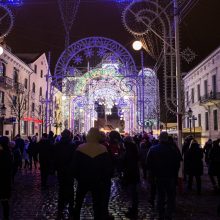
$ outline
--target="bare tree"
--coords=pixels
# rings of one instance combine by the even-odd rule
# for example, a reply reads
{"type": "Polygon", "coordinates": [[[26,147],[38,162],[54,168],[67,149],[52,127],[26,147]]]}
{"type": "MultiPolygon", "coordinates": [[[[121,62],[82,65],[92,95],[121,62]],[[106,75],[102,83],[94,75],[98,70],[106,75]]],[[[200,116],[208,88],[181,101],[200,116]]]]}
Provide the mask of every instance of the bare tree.
{"type": "Polygon", "coordinates": [[[17,85],[16,91],[13,93],[9,92],[8,95],[8,99],[9,105],[11,109],[11,114],[16,117],[16,118],[18,122],[18,133],[20,136],[21,130],[21,120],[24,116],[27,111],[28,111],[27,104],[28,97],[28,93],[25,92],[24,89],[20,89],[17,85]]]}
{"type": "Polygon", "coordinates": [[[37,117],[39,121],[40,119],[42,124],[41,130],[42,134],[46,131],[46,127],[47,127],[52,124],[53,120],[54,122],[53,112],[51,106],[51,104],[48,108],[48,112],[46,115],[46,110],[47,110],[46,106],[46,102],[44,100],[40,101],[40,102],[38,106],[36,106],[35,111],[37,113],[37,117]]]}
{"type": "Polygon", "coordinates": [[[44,130],[46,126],[46,122],[45,118],[46,119],[45,104],[42,102],[41,101],[37,107],[36,105],[35,111],[37,114],[38,121],[39,120],[41,120],[41,134],[45,133],[44,132],[44,130]]]}

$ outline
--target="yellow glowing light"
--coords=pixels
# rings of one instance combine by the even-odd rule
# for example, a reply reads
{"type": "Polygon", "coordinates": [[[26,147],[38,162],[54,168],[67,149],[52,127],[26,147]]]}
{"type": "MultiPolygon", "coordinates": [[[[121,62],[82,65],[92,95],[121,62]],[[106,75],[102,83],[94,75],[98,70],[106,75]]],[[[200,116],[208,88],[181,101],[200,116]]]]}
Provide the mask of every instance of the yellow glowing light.
{"type": "Polygon", "coordinates": [[[134,41],[132,45],[133,49],[137,51],[141,49],[143,45],[142,45],[141,41],[134,41]]]}
{"type": "Polygon", "coordinates": [[[0,55],[2,55],[4,51],[3,47],[1,45],[0,47],[0,55]]]}

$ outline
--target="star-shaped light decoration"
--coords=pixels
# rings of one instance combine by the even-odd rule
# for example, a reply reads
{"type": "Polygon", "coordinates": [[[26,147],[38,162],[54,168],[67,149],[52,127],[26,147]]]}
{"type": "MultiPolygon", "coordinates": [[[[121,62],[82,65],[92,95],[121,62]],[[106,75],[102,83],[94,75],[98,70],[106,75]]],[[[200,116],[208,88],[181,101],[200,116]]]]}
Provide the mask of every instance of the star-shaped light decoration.
{"type": "Polygon", "coordinates": [[[182,57],[188,64],[194,60],[197,55],[196,54],[193,50],[188,47],[182,51],[181,54],[182,57]]]}
{"type": "Polygon", "coordinates": [[[74,59],[74,63],[78,65],[79,64],[81,64],[83,60],[82,57],[83,56],[77,55],[74,59]]]}
{"type": "Polygon", "coordinates": [[[92,44],[96,46],[98,42],[97,38],[95,38],[92,40],[92,44]]]}
{"type": "Polygon", "coordinates": [[[123,52],[121,50],[117,49],[115,53],[115,54],[118,58],[119,59],[123,54],[123,52]]]}
{"type": "Polygon", "coordinates": [[[110,59],[112,63],[116,63],[118,59],[118,55],[116,54],[112,54],[110,58],[110,59]]]}
{"type": "Polygon", "coordinates": [[[84,51],[86,58],[91,58],[94,54],[94,50],[93,52],[92,48],[89,48],[84,51]]]}
{"type": "Polygon", "coordinates": [[[75,68],[71,66],[68,67],[69,74],[70,76],[74,76],[75,72],[75,68]]]}
{"type": "Polygon", "coordinates": [[[103,57],[106,53],[106,50],[103,48],[99,48],[98,52],[97,50],[97,54],[99,57],[103,57]]]}

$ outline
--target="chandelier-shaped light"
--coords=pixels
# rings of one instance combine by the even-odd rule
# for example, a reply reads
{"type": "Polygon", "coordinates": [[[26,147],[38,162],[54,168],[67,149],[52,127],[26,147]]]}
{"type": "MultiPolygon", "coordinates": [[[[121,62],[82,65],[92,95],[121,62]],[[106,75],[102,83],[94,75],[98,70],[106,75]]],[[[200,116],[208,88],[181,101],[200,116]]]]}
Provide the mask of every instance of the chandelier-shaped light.
{"type": "Polygon", "coordinates": [[[68,47],[70,42],[69,41],[69,35],[74,21],[77,13],[80,1],[81,0],[71,0],[73,1],[67,0],[57,0],[59,7],[60,12],[64,27],[66,35],[65,40],[65,48],[67,48],[68,47]]]}

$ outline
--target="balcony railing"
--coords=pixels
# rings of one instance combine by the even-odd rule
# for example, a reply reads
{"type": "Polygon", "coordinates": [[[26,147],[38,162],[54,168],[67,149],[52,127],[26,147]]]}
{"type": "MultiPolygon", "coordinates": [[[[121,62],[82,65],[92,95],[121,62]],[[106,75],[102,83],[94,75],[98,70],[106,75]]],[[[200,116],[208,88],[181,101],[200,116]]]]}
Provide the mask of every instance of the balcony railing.
{"type": "Polygon", "coordinates": [[[6,88],[4,89],[9,89],[13,87],[13,80],[10,78],[6,76],[0,76],[0,86],[6,88]]]}
{"type": "Polygon", "coordinates": [[[210,92],[209,94],[205,94],[205,95],[200,97],[200,102],[203,103],[215,101],[220,101],[220,92],[216,93],[214,93],[210,92]]]}

